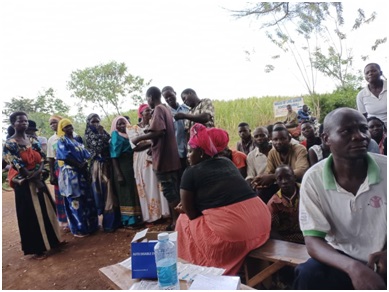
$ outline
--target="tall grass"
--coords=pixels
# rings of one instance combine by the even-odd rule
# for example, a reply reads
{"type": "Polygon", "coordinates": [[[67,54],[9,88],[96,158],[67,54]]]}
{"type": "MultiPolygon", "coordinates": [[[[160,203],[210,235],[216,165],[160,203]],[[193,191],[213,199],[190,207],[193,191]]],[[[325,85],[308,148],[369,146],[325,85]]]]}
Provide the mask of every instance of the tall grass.
{"type": "MultiPolygon", "coordinates": [[[[259,126],[265,126],[273,124],[277,121],[284,120],[285,117],[274,118],[273,102],[285,100],[293,98],[293,96],[288,97],[272,96],[260,97],[252,97],[245,99],[242,98],[228,101],[217,100],[213,100],[213,104],[215,109],[215,126],[224,129],[229,133],[230,139],[229,148],[235,148],[236,144],[240,139],[238,132],[238,124],[242,122],[248,123],[252,131],[259,126]]],[[[318,117],[321,122],[326,114],[335,108],[344,106],[356,108],[355,97],[359,91],[352,89],[346,90],[337,90],[331,93],[316,95],[315,98],[320,100],[320,116],[317,115],[311,101],[312,97],[303,95],[304,101],[312,110],[312,115],[318,117]]],[[[138,123],[137,110],[131,110],[122,114],[130,116],[131,123],[134,124],[138,123]]],[[[102,120],[103,126],[109,130],[111,126],[109,121],[113,120],[115,116],[111,116],[102,120]]]]}
{"type": "Polygon", "coordinates": [[[290,98],[274,97],[264,97],[262,98],[252,97],[245,99],[239,99],[228,101],[223,101],[217,100],[213,101],[215,109],[215,126],[224,129],[229,132],[230,140],[229,146],[235,149],[236,142],[240,140],[238,133],[238,127],[239,123],[244,122],[248,123],[252,131],[259,126],[266,126],[284,118],[274,118],[273,102],[283,100],[290,98]]]}

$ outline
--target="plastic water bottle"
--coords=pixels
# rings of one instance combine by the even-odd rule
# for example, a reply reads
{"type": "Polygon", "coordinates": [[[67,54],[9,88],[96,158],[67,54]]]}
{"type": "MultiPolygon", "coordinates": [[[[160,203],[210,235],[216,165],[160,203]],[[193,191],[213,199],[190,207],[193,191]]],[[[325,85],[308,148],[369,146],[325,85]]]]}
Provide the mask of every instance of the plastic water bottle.
{"type": "Polygon", "coordinates": [[[157,270],[158,283],[160,290],[178,290],[180,289],[177,272],[177,253],[175,244],[169,240],[169,234],[165,232],[158,234],[158,243],[154,246],[156,264],[157,270]]]}

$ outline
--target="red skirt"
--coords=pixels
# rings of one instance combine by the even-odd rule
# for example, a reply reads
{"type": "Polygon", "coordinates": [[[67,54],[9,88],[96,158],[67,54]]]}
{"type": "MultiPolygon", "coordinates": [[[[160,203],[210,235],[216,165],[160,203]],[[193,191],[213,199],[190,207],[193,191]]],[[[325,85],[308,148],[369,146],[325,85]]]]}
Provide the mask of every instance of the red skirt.
{"type": "Polygon", "coordinates": [[[193,264],[205,266],[222,268],[226,269],[224,275],[236,275],[238,272],[247,254],[252,250],[257,248],[265,243],[269,238],[271,226],[271,215],[266,205],[260,198],[256,197],[230,205],[211,209],[203,210],[203,215],[193,220],[189,220],[186,214],[181,214],[178,219],[176,225],[176,230],[178,233],[178,256],[183,259],[193,264]]]}

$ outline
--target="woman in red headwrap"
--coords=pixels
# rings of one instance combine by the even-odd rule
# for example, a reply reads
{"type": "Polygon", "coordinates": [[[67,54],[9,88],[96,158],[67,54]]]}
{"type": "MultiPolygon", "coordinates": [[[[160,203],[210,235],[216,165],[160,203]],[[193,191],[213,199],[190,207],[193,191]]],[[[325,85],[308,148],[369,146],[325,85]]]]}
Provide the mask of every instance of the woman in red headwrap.
{"type": "Polygon", "coordinates": [[[188,158],[190,166],[183,173],[180,189],[181,202],[176,208],[181,214],[178,219],[176,227],[178,234],[178,257],[198,265],[219,267],[227,269],[224,274],[229,275],[237,274],[246,256],[249,252],[265,243],[269,237],[271,222],[271,217],[267,207],[245,181],[236,167],[230,160],[224,157],[217,157],[218,153],[225,149],[229,141],[228,133],[222,129],[214,128],[207,128],[200,124],[195,124],[191,129],[190,134],[188,158]]]}

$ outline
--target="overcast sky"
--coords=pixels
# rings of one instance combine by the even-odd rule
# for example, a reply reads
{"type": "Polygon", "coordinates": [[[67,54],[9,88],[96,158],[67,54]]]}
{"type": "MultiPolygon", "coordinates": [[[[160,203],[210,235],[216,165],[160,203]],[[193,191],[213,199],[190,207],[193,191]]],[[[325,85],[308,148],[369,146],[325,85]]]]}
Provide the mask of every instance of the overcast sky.
{"type": "MultiPolygon", "coordinates": [[[[126,63],[130,73],[141,76],[147,80],[152,79],[151,85],[162,87],[168,85],[173,86],[179,95],[187,86],[196,90],[200,98],[223,99],[230,99],[269,95],[296,96],[307,93],[304,86],[294,75],[294,63],[285,58],[278,62],[276,71],[270,74],[264,72],[265,65],[271,62],[270,56],[276,52],[254,19],[235,19],[224,8],[243,8],[246,2],[241,2],[228,0],[188,1],[144,0],[78,1],[20,1],[1,1],[0,7],[1,57],[0,70],[1,74],[0,91],[2,99],[9,100],[13,97],[21,96],[33,98],[51,86],[56,92],[58,97],[64,99],[69,105],[73,104],[66,86],[72,71],[114,61],[126,63]]],[[[388,11],[381,6],[383,2],[363,1],[355,4],[344,3],[345,16],[356,15],[356,9],[362,6],[367,14],[375,10],[378,14],[375,22],[359,32],[358,36],[349,36],[349,46],[353,48],[355,57],[369,53],[371,62],[378,62],[386,74],[388,45],[383,46],[375,52],[367,51],[373,40],[387,36],[388,11]]],[[[320,93],[331,92],[335,86],[331,80],[321,80],[317,88],[320,93]]],[[[364,62],[358,60],[355,64],[356,69],[363,69],[364,62]]]]}

